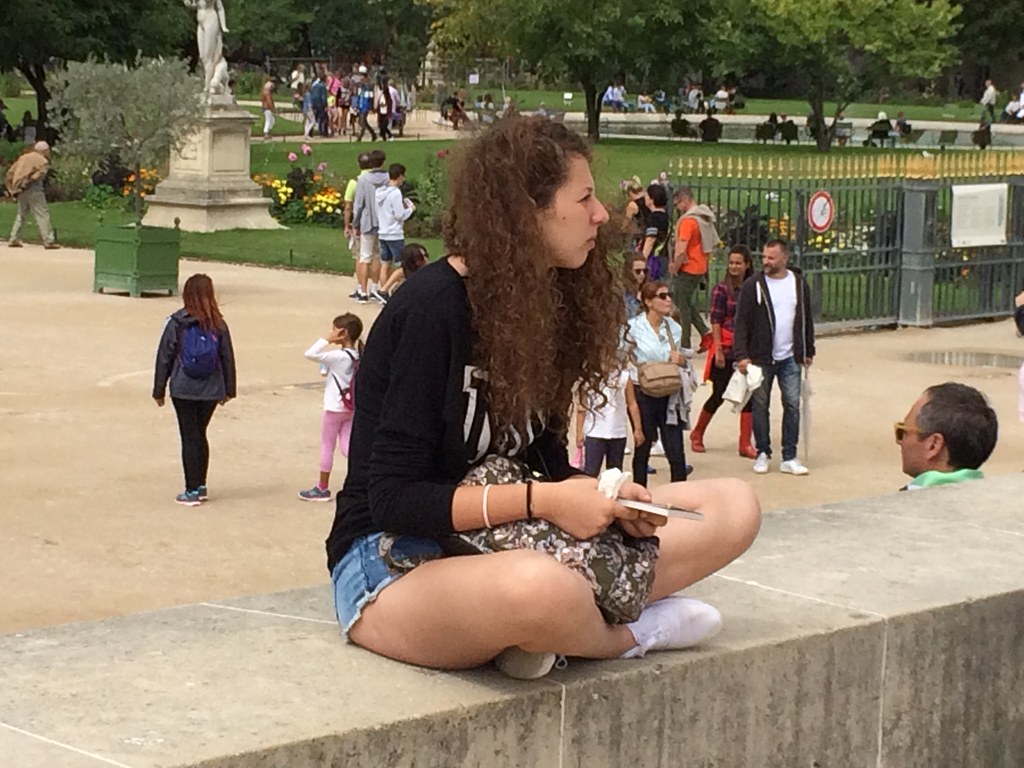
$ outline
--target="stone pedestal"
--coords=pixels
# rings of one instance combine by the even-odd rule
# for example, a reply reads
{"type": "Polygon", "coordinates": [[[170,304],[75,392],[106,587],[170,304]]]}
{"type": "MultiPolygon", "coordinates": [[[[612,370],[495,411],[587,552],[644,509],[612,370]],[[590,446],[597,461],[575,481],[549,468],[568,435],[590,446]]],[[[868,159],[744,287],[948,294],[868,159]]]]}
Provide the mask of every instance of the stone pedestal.
{"type": "Polygon", "coordinates": [[[232,229],[282,229],[269,213],[269,199],[262,196],[261,188],[250,177],[250,145],[251,127],[257,118],[236,105],[232,96],[211,96],[207,112],[181,152],[172,154],[169,175],[147,200],[148,208],[144,221],[145,226],[174,227],[177,218],[181,230],[193,232],[210,232],[232,229]]]}

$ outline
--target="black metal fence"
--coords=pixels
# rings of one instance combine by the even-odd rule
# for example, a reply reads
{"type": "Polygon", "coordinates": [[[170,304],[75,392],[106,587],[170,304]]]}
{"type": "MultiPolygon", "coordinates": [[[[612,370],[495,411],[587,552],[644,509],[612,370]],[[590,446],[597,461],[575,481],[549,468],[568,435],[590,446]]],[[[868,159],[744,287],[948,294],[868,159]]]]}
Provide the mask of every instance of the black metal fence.
{"type": "Polygon", "coordinates": [[[952,183],[944,181],[939,184],[936,196],[934,281],[932,289],[932,315],[937,322],[988,318],[1005,315],[1012,311],[1014,297],[1024,286],[1024,188],[1010,183],[1008,190],[1007,244],[1003,246],[956,248],[951,245],[950,226],[952,183]]]}
{"type": "Polygon", "coordinates": [[[1024,189],[1011,183],[1007,245],[969,249],[953,249],[950,239],[951,189],[954,183],[1006,182],[1024,175],[1024,153],[986,153],[968,155],[807,158],[779,164],[749,161],[695,160],[675,164],[676,185],[689,184],[698,203],[708,204],[717,215],[723,249],[712,258],[709,288],[724,276],[727,247],[741,242],[757,256],[767,240],[778,237],[790,241],[791,263],[803,270],[810,284],[815,322],[836,328],[890,325],[919,318],[919,324],[1004,316],[1012,311],[1014,295],[1024,286],[1024,189]],[[920,237],[933,248],[934,270],[930,301],[924,301],[924,312],[908,312],[901,285],[905,272],[903,239],[909,226],[930,229],[920,237]],[[904,205],[906,187],[909,182],[919,185],[930,180],[935,189],[929,215],[907,218],[904,205]],[[829,226],[818,232],[811,226],[807,210],[813,194],[828,192],[834,215],[829,226]]]}

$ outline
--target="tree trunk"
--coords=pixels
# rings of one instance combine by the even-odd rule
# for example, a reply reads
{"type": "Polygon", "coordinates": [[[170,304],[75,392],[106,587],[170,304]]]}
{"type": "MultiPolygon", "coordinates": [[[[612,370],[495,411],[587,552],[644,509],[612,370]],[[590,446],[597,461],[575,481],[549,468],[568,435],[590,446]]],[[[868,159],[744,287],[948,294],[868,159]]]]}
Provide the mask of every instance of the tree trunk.
{"type": "Polygon", "coordinates": [[[809,102],[812,112],[812,126],[817,150],[824,153],[830,150],[835,128],[835,120],[834,118],[831,127],[826,127],[824,115],[824,88],[819,84],[814,87],[809,98],[809,102]]]}
{"type": "Polygon", "coordinates": [[[142,206],[142,190],[141,163],[137,161],[134,166],[134,182],[133,186],[134,206],[136,222],[136,226],[141,227],[143,215],[142,206]]]}
{"type": "Polygon", "coordinates": [[[50,98],[50,93],[46,86],[45,81],[46,76],[44,67],[40,65],[30,65],[17,68],[33,88],[36,94],[37,108],[37,138],[45,141],[47,134],[46,129],[48,124],[47,115],[47,104],[50,98]]]}
{"type": "Polygon", "coordinates": [[[601,105],[598,97],[596,84],[590,77],[583,77],[580,82],[584,92],[587,121],[587,134],[593,143],[597,143],[600,139],[600,111],[601,105]]]}

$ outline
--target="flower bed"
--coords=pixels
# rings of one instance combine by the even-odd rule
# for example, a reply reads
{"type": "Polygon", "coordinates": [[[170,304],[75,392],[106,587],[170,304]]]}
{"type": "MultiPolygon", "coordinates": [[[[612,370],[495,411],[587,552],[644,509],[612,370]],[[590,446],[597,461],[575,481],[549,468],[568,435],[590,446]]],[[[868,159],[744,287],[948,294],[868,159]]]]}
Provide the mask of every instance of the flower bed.
{"type": "Polygon", "coordinates": [[[329,172],[327,163],[323,162],[314,165],[312,146],[303,143],[299,153],[289,152],[287,156],[292,167],[284,179],[265,173],[254,174],[253,179],[263,190],[265,196],[271,199],[270,214],[283,224],[300,224],[307,223],[340,228],[343,224],[343,194],[340,190],[346,180],[329,172]]]}

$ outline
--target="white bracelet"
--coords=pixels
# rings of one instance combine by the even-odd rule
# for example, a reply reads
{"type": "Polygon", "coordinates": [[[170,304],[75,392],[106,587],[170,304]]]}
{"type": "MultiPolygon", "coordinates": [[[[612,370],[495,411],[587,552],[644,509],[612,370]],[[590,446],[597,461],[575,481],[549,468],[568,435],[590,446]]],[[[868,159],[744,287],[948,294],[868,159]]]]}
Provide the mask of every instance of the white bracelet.
{"type": "Polygon", "coordinates": [[[483,493],[482,510],[483,521],[486,528],[491,530],[492,526],[489,519],[488,510],[488,495],[492,485],[485,485],[483,493]]]}

